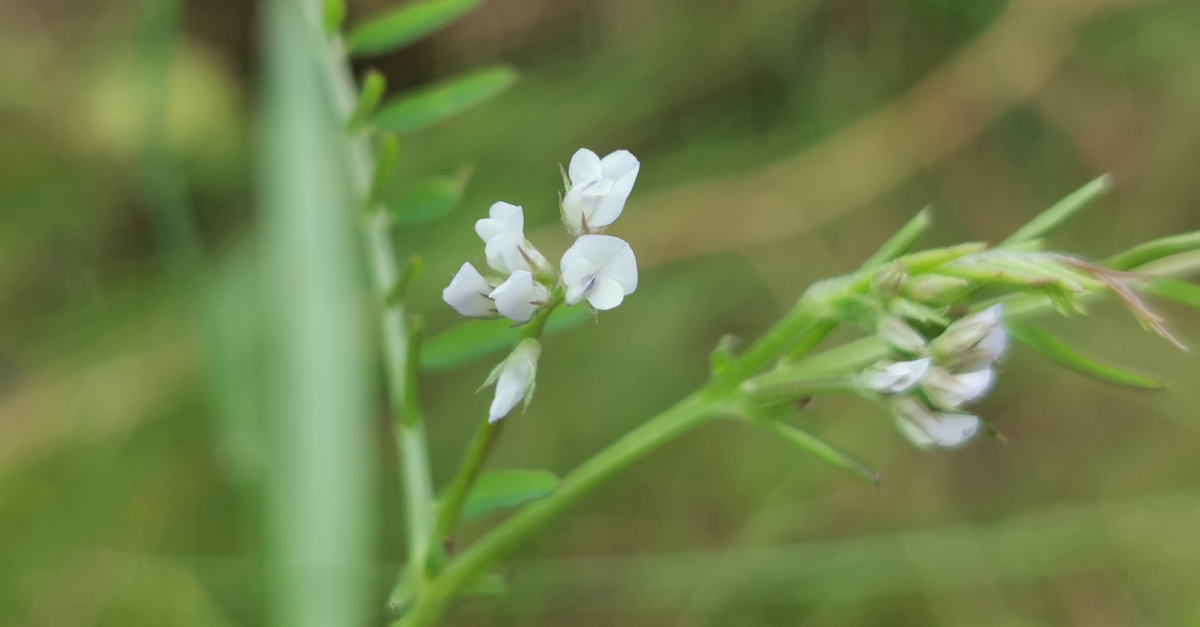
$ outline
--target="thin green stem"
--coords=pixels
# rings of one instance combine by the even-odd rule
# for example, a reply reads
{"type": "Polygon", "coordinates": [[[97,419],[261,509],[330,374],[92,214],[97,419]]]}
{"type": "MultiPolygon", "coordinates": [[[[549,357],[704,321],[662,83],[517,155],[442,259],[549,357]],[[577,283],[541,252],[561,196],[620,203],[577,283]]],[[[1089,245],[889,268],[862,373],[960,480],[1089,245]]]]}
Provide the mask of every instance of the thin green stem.
{"type": "MultiPolygon", "coordinates": [[[[475,432],[456,475],[444,494],[439,505],[436,527],[436,542],[450,542],[456,531],[463,507],[471,490],[484,466],[505,421],[499,420],[494,422],[485,417],[475,432]]],[[[539,337],[543,331],[547,320],[564,298],[560,290],[556,292],[550,303],[535,315],[533,319],[522,328],[521,339],[539,337]]]]}
{"type": "Polygon", "coordinates": [[[720,395],[706,388],[685,398],[675,405],[627,434],[592,458],[566,477],[562,488],[549,497],[525,507],[463,552],[425,589],[415,605],[398,623],[404,627],[425,627],[433,624],[443,613],[456,592],[481,574],[492,564],[510,553],[581,499],[597,486],[620,471],[709,418],[725,411],[720,395]]]}

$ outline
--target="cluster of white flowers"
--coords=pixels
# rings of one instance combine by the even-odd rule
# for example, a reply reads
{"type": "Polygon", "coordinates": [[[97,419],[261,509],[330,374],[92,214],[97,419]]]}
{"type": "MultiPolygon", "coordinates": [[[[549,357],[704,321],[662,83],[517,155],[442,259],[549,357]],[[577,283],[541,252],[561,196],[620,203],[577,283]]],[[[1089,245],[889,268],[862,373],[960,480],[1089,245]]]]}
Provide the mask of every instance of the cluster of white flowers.
{"type": "MultiPolygon", "coordinates": [[[[464,263],[443,293],[444,300],[466,318],[496,318],[502,316],[520,324],[528,323],[540,310],[560,301],[569,307],[585,301],[595,310],[610,310],[637,289],[638,277],[636,258],[628,243],[618,238],[600,233],[619,217],[630,194],[640,168],[638,160],[628,151],[618,150],[602,158],[586,148],[578,150],[571,159],[559,210],[565,225],[576,241],[563,255],[557,271],[525,237],[523,208],[500,201],[491,206],[488,217],[477,221],[475,231],[483,241],[487,267],[499,274],[492,279],[483,275],[470,263],[464,263]]],[[[506,360],[499,365],[485,384],[497,383],[496,394],[488,417],[493,422],[508,414],[523,398],[527,404],[532,394],[540,345],[534,338],[525,339],[506,360]]]]}
{"type": "Polygon", "coordinates": [[[866,387],[884,396],[900,432],[920,448],[960,446],[980,432],[981,421],[978,416],[959,412],[965,404],[981,399],[992,386],[995,378],[994,366],[1007,349],[1008,337],[1002,323],[1003,307],[996,305],[981,312],[961,318],[948,326],[943,333],[928,342],[901,318],[889,316],[879,323],[879,336],[894,349],[915,358],[907,361],[881,361],[863,372],[863,382],[866,387]]]}

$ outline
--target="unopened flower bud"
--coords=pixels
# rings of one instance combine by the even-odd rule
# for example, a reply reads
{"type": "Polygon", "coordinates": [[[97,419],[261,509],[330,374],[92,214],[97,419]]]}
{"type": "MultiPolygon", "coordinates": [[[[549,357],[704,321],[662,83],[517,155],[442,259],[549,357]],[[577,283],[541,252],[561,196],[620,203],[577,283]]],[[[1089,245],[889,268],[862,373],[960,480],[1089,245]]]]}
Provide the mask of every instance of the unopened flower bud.
{"type": "Polygon", "coordinates": [[[881,361],[867,368],[863,373],[863,385],[869,389],[884,395],[899,394],[908,391],[917,385],[929,370],[931,365],[931,360],[927,358],[917,360],[900,362],[881,361]]]}
{"type": "Polygon", "coordinates": [[[901,264],[893,262],[885,265],[876,270],[872,277],[871,284],[871,288],[874,293],[886,299],[896,295],[905,281],[907,276],[905,269],[901,264]]]}
{"type": "Polygon", "coordinates": [[[904,296],[919,302],[940,305],[951,303],[965,296],[970,291],[970,282],[964,279],[933,274],[912,277],[904,283],[901,292],[904,296]]]}
{"type": "Polygon", "coordinates": [[[508,357],[493,369],[482,387],[496,383],[495,395],[489,410],[489,422],[496,422],[508,414],[519,403],[523,400],[526,406],[531,401],[535,386],[537,362],[541,351],[540,343],[536,339],[528,338],[521,341],[508,357]]]}
{"type": "Polygon", "coordinates": [[[911,355],[923,355],[927,347],[927,340],[907,323],[901,316],[886,314],[881,316],[877,325],[877,334],[884,343],[899,352],[911,355]]]}
{"type": "Polygon", "coordinates": [[[981,421],[977,416],[966,414],[942,413],[930,410],[924,403],[910,396],[898,396],[889,399],[889,406],[898,429],[908,440],[920,448],[926,449],[935,447],[952,448],[963,445],[980,431],[981,421]]]}
{"type": "Polygon", "coordinates": [[[994,380],[995,371],[990,368],[959,374],[953,374],[937,367],[930,369],[920,383],[921,389],[932,404],[943,410],[955,410],[967,403],[977,400],[987,393],[994,380]]]}
{"type": "Polygon", "coordinates": [[[1000,357],[1007,345],[1007,336],[1001,324],[1004,306],[997,304],[981,312],[964,317],[954,322],[939,336],[930,342],[930,353],[936,363],[953,372],[976,370],[993,362],[1000,357]]]}

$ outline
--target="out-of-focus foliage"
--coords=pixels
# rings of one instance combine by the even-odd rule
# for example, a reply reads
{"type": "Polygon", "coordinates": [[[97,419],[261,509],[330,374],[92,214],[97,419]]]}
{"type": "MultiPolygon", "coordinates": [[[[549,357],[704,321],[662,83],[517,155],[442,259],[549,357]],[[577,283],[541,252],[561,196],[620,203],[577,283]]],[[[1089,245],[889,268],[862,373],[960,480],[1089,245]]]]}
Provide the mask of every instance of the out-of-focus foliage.
{"type": "MultiPolygon", "coordinates": [[[[532,236],[552,260],[568,243],[557,239],[559,171],[578,147],[633,150],[644,166],[621,225],[644,268],[640,287],[618,311],[546,338],[535,404],[507,424],[494,458],[498,468],[547,468],[561,474],[706,378],[708,353],[724,332],[752,336],[785,309],[810,281],[854,269],[921,206],[933,204],[932,243],[1001,239],[1045,207],[1103,172],[1112,172],[1115,191],[1053,235],[1050,244],[1101,259],[1135,242],[1200,226],[1200,5],[1190,0],[895,1],[502,0],[484,4],[432,38],[370,60],[386,74],[390,100],[491,64],[512,65],[523,79],[488,104],[424,129],[408,119],[390,192],[415,194],[424,181],[471,166],[475,175],[445,219],[396,233],[399,250],[424,256],[427,268],[408,296],[435,336],[459,323],[439,292],[464,257],[483,257],[471,225],[496,199],[524,205],[532,236]]],[[[214,314],[248,338],[225,353],[205,340],[202,318],[148,209],[137,33],[143,2],[108,0],[0,4],[0,625],[257,625],[265,622],[260,510],[237,474],[260,460],[253,437],[236,438],[214,389],[254,380],[209,368],[230,358],[255,373],[253,306],[261,267],[251,170],[260,86],[251,3],[191,2],[170,56],[164,147],[179,165],[223,305],[214,314]]],[[[465,601],[448,622],[463,625],[1169,625],[1198,623],[1200,490],[1195,474],[1200,363],[1145,335],[1114,305],[1043,325],[1106,362],[1145,365],[1168,389],[1152,395],[1111,388],[1014,351],[982,411],[1005,437],[949,454],[919,453],[904,444],[874,407],[851,399],[818,403],[800,418],[804,430],[867,458],[882,477],[882,491],[860,484],[763,432],[715,423],[624,473],[503,568],[509,594],[465,601]]],[[[421,381],[436,480],[444,487],[489,399],[471,394],[492,364],[455,353],[451,335],[421,381]]],[[[401,515],[386,415],[377,416],[384,540],[377,561],[381,601],[401,555],[401,515]]],[[[1200,344],[1195,314],[1163,301],[1179,336],[1200,344]]],[[[349,3],[351,26],[390,8],[380,0],[349,3]]]]}

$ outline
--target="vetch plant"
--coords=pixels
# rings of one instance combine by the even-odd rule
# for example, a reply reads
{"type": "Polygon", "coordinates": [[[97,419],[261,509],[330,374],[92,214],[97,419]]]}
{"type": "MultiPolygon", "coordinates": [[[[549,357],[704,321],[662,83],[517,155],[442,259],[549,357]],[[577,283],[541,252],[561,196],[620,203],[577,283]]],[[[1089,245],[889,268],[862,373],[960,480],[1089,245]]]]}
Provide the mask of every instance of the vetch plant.
{"type": "MultiPolygon", "coordinates": [[[[414,258],[402,263],[392,237],[392,229],[437,217],[427,201],[417,210],[410,197],[389,198],[385,191],[399,153],[397,135],[428,126],[502,92],[515,78],[505,67],[482,70],[382,103],[382,75],[371,73],[360,90],[351,74],[340,23],[345,9],[337,0],[326,1],[324,14],[300,0],[271,0],[272,26],[310,54],[281,55],[280,83],[311,80],[313,74],[294,70],[310,62],[341,123],[338,147],[363,219],[363,242],[379,304],[380,342],[392,408],[404,495],[407,554],[388,603],[398,626],[421,627],[435,624],[459,595],[503,591],[491,569],[602,483],[679,436],[712,420],[731,419],[765,431],[861,479],[878,483],[879,475],[861,460],[788,423],[814,397],[838,394],[861,396],[918,448],[959,448],[999,428],[969,410],[1001,377],[1010,339],[1058,362],[1109,383],[1146,388],[1160,387],[1156,380],[1090,359],[1048,333],[1026,325],[1026,320],[1048,312],[1082,313],[1091,301],[1111,297],[1123,302],[1145,328],[1182,347],[1145,299],[1153,295],[1200,307],[1200,288],[1175,278],[1200,272],[1200,232],[1154,240],[1100,262],[1049,250],[1043,238],[1109,188],[1107,176],[1089,183],[995,246],[977,242],[912,252],[929,223],[929,212],[921,212],[855,271],[814,284],[768,329],[738,353],[730,337],[719,341],[711,356],[711,376],[698,389],[601,450],[561,480],[540,471],[485,471],[490,451],[517,406],[531,402],[542,344],[556,311],[611,311],[639,287],[636,255],[626,242],[605,232],[623,212],[642,165],[630,152],[618,150],[603,157],[582,148],[570,159],[560,209],[565,228],[576,239],[555,267],[527,240],[522,207],[498,201],[474,227],[483,244],[484,270],[465,262],[443,291],[444,302],[465,318],[505,318],[489,322],[466,320],[463,325],[505,324],[500,333],[478,341],[480,354],[495,346],[512,347],[484,383],[496,389],[454,475],[437,491],[430,468],[418,387],[422,348],[445,338],[422,339],[422,323],[406,310],[406,290],[421,266],[414,258]],[[458,531],[465,516],[519,507],[463,547],[458,531]],[[831,331],[844,324],[861,330],[861,338],[815,352],[831,331]]],[[[373,55],[417,40],[473,6],[468,0],[417,0],[351,31],[350,52],[373,55]]],[[[447,191],[439,207],[453,207],[462,185],[447,191]]],[[[281,585],[293,585],[312,573],[298,570],[281,585]]],[[[285,606],[280,615],[294,616],[300,611],[285,606]]]]}

